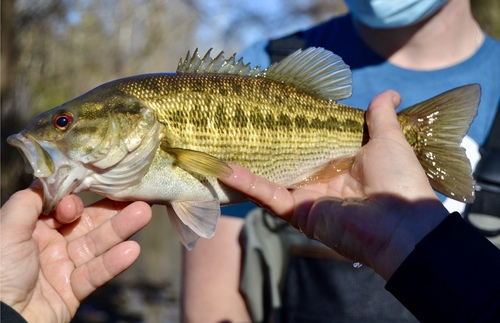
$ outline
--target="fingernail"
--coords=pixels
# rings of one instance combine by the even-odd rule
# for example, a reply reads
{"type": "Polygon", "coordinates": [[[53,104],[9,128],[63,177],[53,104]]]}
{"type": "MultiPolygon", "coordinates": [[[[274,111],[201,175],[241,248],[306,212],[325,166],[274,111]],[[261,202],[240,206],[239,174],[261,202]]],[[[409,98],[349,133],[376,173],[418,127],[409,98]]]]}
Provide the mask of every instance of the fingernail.
{"type": "Polygon", "coordinates": [[[401,102],[401,98],[398,96],[392,96],[392,102],[395,107],[399,106],[400,102],[401,102]]]}

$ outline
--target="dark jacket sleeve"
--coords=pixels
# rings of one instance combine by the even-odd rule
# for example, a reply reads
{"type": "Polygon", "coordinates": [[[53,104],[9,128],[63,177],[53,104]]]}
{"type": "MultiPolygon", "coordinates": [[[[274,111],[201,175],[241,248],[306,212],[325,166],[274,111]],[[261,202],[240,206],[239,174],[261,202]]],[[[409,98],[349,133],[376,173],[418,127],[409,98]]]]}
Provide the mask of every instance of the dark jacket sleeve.
{"type": "Polygon", "coordinates": [[[458,213],[453,213],[431,232],[416,246],[414,250],[396,271],[386,285],[386,289],[390,292],[422,322],[500,322],[500,250],[462,219],[458,213]]]}
{"type": "Polygon", "coordinates": [[[17,312],[8,305],[3,302],[1,302],[0,307],[1,310],[0,315],[0,322],[5,323],[27,323],[27,321],[17,312]]]}

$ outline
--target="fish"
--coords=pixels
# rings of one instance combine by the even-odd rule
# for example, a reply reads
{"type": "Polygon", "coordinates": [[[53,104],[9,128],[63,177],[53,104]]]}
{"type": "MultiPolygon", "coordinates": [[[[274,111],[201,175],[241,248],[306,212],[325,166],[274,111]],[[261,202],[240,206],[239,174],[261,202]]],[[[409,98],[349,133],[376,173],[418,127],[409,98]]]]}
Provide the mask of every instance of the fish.
{"type": "MultiPolygon", "coordinates": [[[[243,202],[247,198],[218,181],[232,174],[231,164],[236,164],[285,187],[291,189],[331,179],[349,170],[357,152],[369,139],[364,110],[337,103],[352,95],[352,73],[341,57],[323,48],[312,47],[294,52],[281,61],[266,68],[252,67],[233,55],[226,59],[223,52],[213,58],[210,50],[202,57],[197,50],[180,60],[176,72],[136,75],[111,81],[33,118],[23,130],[8,137],[8,143],[18,148],[24,157],[27,170],[42,182],[44,196],[43,213],[50,214],[65,194],[92,191],[116,201],[145,201],[149,203],[166,205],[168,215],[184,246],[191,250],[200,238],[213,237],[221,211],[219,206],[243,202]]],[[[474,183],[470,164],[460,144],[477,112],[481,91],[477,83],[456,88],[399,112],[398,118],[403,132],[423,167],[433,188],[451,198],[468,203],[474,201],[474,183]]]]}

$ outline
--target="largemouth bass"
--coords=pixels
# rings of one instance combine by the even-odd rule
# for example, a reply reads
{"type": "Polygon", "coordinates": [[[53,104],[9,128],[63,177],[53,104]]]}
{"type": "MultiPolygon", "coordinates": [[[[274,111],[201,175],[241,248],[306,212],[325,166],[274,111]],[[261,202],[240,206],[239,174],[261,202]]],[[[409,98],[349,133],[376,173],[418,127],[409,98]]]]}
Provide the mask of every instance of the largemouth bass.
{"type": "MultiPolygon", "coordinates": [[[[170,205],[175,212],[168,212],[183,244],[191,250],[199,237],[210,238],[214,233],[220,213],[220,204],[244,202],[244,197],[219,182],[218,178],[229,176],[232,171],[228,163],[238,164],[287,188],[330,179],[350,169],[355,154],[368,139],[364,111],[335,102],[351,95],[351,72],[341,58],[323,48],[309,48],[295,52],[280,62],[262,70],[223,55],[211,59],[209,51],[202,59],[197,52],[180,61],[177,72],[133,76],[106,83],[70,101],[37,116],[19,133],[8,137],[8,143],[19,148],[26,159],[27,169],[44,184],[44,214],[49,214],[66,194],[90,190],[114,200],[127,201],[142,200],[151,203],[170,205]]],[[[436,190],[458,201],[472,202],[474,198],[474,183],[469,162],[460,143],[476,113],[480,95],[480,85],[467,85],[445,93],[402,111],[398,116],[403,131],[436,190]]]]}

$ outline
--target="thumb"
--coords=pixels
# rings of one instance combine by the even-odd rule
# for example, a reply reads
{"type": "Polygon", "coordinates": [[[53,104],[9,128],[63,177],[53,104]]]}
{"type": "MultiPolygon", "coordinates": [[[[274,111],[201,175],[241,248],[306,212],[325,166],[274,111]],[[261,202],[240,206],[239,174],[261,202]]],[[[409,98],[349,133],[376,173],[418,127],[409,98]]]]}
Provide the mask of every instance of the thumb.
{"type": "Polygon", "coordinates": [[[2,228],[7,228],[11,232],[20,232],[17,230],[29,230],[30,234],[34,229],[37,220],[42,211],[42,195],[41,191],[32,185],[30,188],[19,191],[13,194],[1,209],[0,220],[2,224],[2,228]]]}
{"type": "Polygon", "coordinates": [[[367,112],[366,119],[371,139],[375,138],[388,137],[401,139],[405,141],[404,136],[402,135],[399,123],[395,109],[399,106],[401,99],[400,95],[396,91],[390,90],[382,93],[375,97],[370,104],[367,112]]]}

